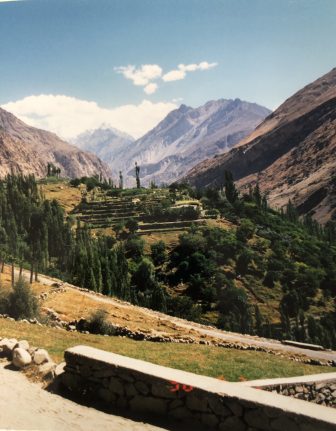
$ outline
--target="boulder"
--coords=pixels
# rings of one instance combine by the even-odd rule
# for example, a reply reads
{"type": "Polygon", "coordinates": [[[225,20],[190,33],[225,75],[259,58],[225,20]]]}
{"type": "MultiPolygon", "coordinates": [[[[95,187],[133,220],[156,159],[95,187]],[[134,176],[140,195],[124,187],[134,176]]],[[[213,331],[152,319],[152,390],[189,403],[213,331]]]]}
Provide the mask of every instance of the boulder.
{"type": "Polygon", "coordinates": [[[2,351],[3,355],[8,357],[9,358],[10,358],[15,347],[18,342],[16,339],[8,339],[4,338],[0,343],[0,348],[2,351]]]}
{"type": "Polygon", "coordinates": [[[30,347],[28,341],[26,340],[20,340],[15,346],[15,348],[21,348],[27,351],[29,351],[30,347]]]}
{"type": "Polygon", "coordinates": [[[34,352],[33,356],[33,360],[36,365],[40,365],[47,362],[51,362],[50,356],[49,355],[47,351],[43,349],[38,349],[34,352]]]}
{"type": "Polygon", "coordinates": [[[22,348],[15,348],[13,351],[13,357],[12,362],[14,366],[18,368],[22,368],[28,365],[32,362],[32,358],[26,350],[22,348]]]}

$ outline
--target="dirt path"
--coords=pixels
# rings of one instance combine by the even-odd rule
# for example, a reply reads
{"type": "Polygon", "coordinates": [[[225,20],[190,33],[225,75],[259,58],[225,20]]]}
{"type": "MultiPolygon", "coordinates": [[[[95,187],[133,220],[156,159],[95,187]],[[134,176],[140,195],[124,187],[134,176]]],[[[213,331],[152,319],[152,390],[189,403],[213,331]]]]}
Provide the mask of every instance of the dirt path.
{"type": "Polygon", "coordinates": [[[83,406],[57,395],[48,392],[44,390],[37,384],[29,382],[22,373],[5,369],[5,363],[0,363],[0,385],[1,389],[0,404],[0,429],[15,430],[84,431],[102,430],[115,431],[162,431],[166,429],[101,412],[95,409],[83,406]]]}
{"type": "MultiPolygon", "coordinates": [[[[312,359],[327,361],[336,361],[336,351],[317,351],[280,344],[282,343],[277,340],[268,339],[255,336],[241,334],[224,331],[219,329],[174,317],[170,316],[148,309],[136,306],[117,299],[97,295],[82,291],[81,293],[100,303],[113,304],[126,310],[130,310],[139,309],[143,314],[165,320],[168,320],[184,330],[193,330],[197,332],[201,335],[229,342],[238,342],[256,346],[271,350],[279,351],[285,354],[291,354],[302,355],[312,359]]],[[[58,280],[43,275],[39,275],[40,282],[49,286],[56,282],[63,283],[58,280]]],[[[71,289],[77,290],[76,286],[65,283],[64,287],[71,289]]],[[[29,275],[29,271],[24,271],[25,276],[29,275]]]]}

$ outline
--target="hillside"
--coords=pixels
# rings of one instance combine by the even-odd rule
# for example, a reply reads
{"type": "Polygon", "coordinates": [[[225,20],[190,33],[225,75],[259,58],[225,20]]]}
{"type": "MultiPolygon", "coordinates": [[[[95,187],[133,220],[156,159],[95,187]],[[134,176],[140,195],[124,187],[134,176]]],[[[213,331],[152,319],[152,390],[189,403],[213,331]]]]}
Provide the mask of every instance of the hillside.
{"type": "Polygon", "coordinates": [[[336,145],[336,69],[334,69],[296,93],[282,104],[275,112],[270,115],[247,137],[228,153],[206,161],[193,168],[185,178],[192,184],[197,186],[222,185],[225,170],[231,171],[239,187],[243,189],[258,182],[262,191],[268,194],[270,203],[274,206],[281,207],[287,204],[289,198],[295,205],[301,214],[311,213],[318,222],[325,223],[335,215],[336,197],[335,179],[336,165],[335,155],[336,145]]]}
{"type": "Polygon", "coordinates": [[[27,125],[10,113],[0,108],[0,176],[3,177],[7,174],[33,174],[38,178],[46,176],[48,163],[52,163],[57,167],[61,169],[61,175],[65,177],[74,177],[89,176],[100,174],[106,178],[110,177],[110,172],[108,167],[95,155],[82,151],[62,140],[56,135],[50,132],[35,128],[27,125]]]}
{"type": "MultiPolygon", "coordinates": [[[[286,337],[303,340],[313,336],[316,342],[333,345],[333,336],[327,335],[331,329],[334,309],[335,249],[333,245],[335,233],[331,228],[322,230],[308,218],[303,224],[298,220],[296,212],[289,208],[284,215],[270,209],[258,190],[231,203],[223,192],[205,191],[199,196],[191,195],[193,191],[183,187],[171,189],[156,189],[92,191],[85,202],[80,203],[71,214],[81,222],[81,228],[91,231],[95,236],[110,235],[117,246],[123,244],[130,278],[129,293],[121,293],[117,285],[113,288],[88,273],[84,276],[80,274],[81,256],[73,276],[85,287],[97,289],[97,283],[102,286],[99,290],[107,294],[117,288],[119,298],[131,296],[134,303],[166,312],[173,315],[207,323],[231,330],[281,338],[286,337]],[[308,330],[315,320],[325,325],[318,337],[308,330]],[[297,326],[299,316],[303,317],[303,323],[297,326]],[[158,284],[164,289],[156,291],[158,284]]],[[[60,203],[64,204],[64,195],[59,197],[60,203]]]]}
{"type": "Polygon", "coordinates": [[[196,109],[183,105],[173,111],[153,129],[140,139],[124,147],[114,158],[114,165],[124,172],[127,184],[134,185],[134,165],[136,161],[141,167],[141,178],[144,185],[154,181],[158,184],[172,182],[187,172],[190,168],[204,159],[226,151],[247,135],[270,113],[268,109],[253,103],[244,102],[239,99],[231,100],[220,99],[216,101],[210,101],[196,109]]]}

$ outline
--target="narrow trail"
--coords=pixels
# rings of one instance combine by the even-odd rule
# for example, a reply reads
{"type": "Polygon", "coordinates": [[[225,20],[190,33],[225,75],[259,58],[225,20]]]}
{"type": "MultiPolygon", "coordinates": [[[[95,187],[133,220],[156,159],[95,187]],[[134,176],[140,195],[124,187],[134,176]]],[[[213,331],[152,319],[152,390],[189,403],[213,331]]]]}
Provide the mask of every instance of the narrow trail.
{"type": "MultiPolygon", "coordinates": [[[[336,361],[336,351],[316,351],[282,344],[280,341],[271,339],[261,338],[261,337],[229,332],[215,328],[171,316],[145,308],[136,306],[126,302],[117,299],[96,295],[92,293],[80,291],[84,294],[97,302],[111,304],[129,310],[139,309],[142,313],[149,316],[167,320],[173,323],[178,327],[188,330],[193,330],[197,332],[201,335],[216,338],[223,341],[232,342],[244,343],[287,354],[291,354],[302,355],[312,359],[326,361],[336,361]]],[[[39,281],[43,284],[50,286],[55,283],[63,283],[63,281],[40,274],[39,281]]],[[[64,283],[64,287],[68,289],[72,289],[76,291],[79,288],[68,283],[64,283]]],[[[25,277],[29,276],[29,271],[24,271],[25,277]]]]}

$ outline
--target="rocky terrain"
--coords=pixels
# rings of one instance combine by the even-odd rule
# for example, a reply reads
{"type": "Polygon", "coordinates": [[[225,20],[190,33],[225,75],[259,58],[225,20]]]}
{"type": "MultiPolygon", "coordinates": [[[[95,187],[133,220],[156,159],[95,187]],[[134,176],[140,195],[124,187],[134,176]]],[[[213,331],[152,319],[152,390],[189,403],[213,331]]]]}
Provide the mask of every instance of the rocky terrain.
{"type": "Polygon", "coordinates": [[[336,216],[336,161],[335,157],[336,143],[336,67],[328,73],[296,93],[282,104],[275,112],[270,115],[247,137],[228,153],[207,160],[193,168],[186,177],[190,183],[198,186],[223,185],[223,177],[225,169],[231,171],[239,187],[243,189],[258,181],[262,191],[269,195],[270,204],[277,207],[284,207],[290,198],[301,214],[311,213],[319,222],[323,223],[336,216]]]}
{"type": "MultiPolygon", "coordinates": [[[[113,167],[118,170],[123,170],[126,184],[134,185],[134,166],[136,161],[141,167],[142,184],[148,184],[154,180],[157,184],[171,182],[182,176],[194,165],[207,158],[226,151],[251,132],[270,112],[267,108],[255,104],[242,101],[238,99],[232,100],[221,99],[216,101],[209,101],[204,105],[195,109],[184,105],[173,111],[153,129],[141,138],[124,146],[117,154],[113,153],[113,167]]],[[[107,156],[102,154],[101,144],[96,143],[95,153],[102,156],[104,160],[108,161],[107,156]]],[[[90,146],[91,151],[95,149],[90,146]]]]}
{"type": "Polygon", "coordinates": [[[101,174],[105,177],[109,177],[110,173],[109,169],[96,155],[82,151],[62,140],[55,134],[29,126],[10,113],[0,108],[0,176],[2,177],[9,173],[20,174],[34,174],[37,178],[44,177],[47,172],[47,164],[52,163],[57,167],[61,169],[61,176],[74,177],[89,176],[97,174],[101,174]]]}
{"type": "Polygon", "coordinates": [[[103,161],[110,165],[111,169],[114,169],[114,161],[118,154],[124,151],[124,148],[134,142],[134,138],[129,135],[111,127],[103,124],[99,129],[89,130],[79,135],[71,140],[71,143],[82,150],[91,152],[97,155],[103,161]]]}

